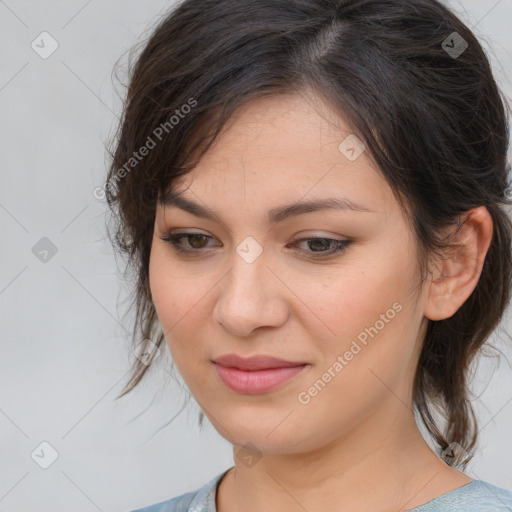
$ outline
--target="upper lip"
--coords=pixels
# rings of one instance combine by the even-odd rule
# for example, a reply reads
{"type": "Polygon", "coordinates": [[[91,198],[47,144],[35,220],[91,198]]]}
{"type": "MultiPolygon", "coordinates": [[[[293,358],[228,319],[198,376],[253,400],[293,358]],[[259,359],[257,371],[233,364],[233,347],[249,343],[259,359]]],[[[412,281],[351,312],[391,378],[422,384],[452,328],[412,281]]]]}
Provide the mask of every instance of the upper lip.
{"type": "Polygon", "coordinates": [[[286,367],[299,366],[306,364],[302,362],[293,362],[269,356],[261,355],[257,355],[245,358],[235,354],[226,354],[213,359],[214,362],[223,366],[236,368],[242,370],[257,370],[286,367]]]}

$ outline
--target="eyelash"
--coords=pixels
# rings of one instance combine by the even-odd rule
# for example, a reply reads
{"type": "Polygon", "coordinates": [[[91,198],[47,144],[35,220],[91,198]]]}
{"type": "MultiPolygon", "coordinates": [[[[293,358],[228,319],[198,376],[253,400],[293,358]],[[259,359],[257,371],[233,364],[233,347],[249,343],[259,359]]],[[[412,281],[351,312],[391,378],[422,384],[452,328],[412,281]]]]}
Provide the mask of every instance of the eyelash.
{"type": "MultiPolygon", "coordinates": [[[[194,257],[198,257],[200,252],[205,252],[204,248],[198,249],[185,249],[179,241],[182,238],[188,238],[193,236],[197,236],[212,239],[212,237],[198,233],[185,233],[187,232],[173,235],[168,235],[160,238],[171,246],[176,252],[194,257]]],[[[342,240],[323,237],[313,237],[309,238],[305,238],[294,241],[295,244],[302,242],[316,240],[326,240],[335,244],[335,248],[327,251],[305,251],[314,256],[312,258],[320,259],[323,257],[330,256],[336,254],[340,254],[347,249],[351,242],[348,240],[342,240]]]]}

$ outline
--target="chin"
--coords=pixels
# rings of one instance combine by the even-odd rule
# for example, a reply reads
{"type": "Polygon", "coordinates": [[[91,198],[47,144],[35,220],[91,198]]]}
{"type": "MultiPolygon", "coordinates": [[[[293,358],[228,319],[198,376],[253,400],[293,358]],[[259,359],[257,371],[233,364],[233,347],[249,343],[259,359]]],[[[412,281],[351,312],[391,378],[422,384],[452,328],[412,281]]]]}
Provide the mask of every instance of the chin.
{"type": "Polygon", "coordinates": [[[295,453],[299,450],[306,451],[314,448],[313,444],[318,441],[313,432],[306,431],[291,420],[293,413],[287,418],[292,408],[286,408],[269,414],[266,417],[262,411],[248,410],[243,413],[233,410],[233,416],[213,413],[218,423],[212,422],[219,434],[232,444],[241,448],[247,447],[248,450],[268,454],[278,454],[295,453]]]}

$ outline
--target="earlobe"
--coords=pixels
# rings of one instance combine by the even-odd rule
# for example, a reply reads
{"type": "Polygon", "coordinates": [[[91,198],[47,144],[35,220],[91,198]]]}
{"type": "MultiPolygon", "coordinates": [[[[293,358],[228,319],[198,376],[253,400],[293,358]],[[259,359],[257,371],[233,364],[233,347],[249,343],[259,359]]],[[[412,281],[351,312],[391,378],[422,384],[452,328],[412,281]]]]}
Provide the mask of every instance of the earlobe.
{"type": "Polygon", "coordinates": [[[449,318],[463,305],[475,288],[482,272],[483,264],[491,242],[493,230],[493,224],[492,219],[487,209],[482,206],[466,212],[458,226],[447,231],[447,240],[448,246],[443,257],[436,261],[435,268],[429,286],[424,315],[431,320],[439,320],[449,318]]]}

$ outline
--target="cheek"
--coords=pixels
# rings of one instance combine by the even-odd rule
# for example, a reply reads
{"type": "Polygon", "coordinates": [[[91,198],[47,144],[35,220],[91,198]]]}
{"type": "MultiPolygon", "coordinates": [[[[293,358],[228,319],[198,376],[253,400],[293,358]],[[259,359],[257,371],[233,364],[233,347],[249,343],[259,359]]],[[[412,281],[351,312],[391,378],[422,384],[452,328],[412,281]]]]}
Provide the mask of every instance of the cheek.
{"type": "MultiPolygon", "coordinates": [[[[314,291],[318,300],[310,307],[330,329],[330,334],[314,338],[321,353],[317,368],[311,379],[312,383],[330,369],[336,375],[333,384],[327,384],[333,393],[336,388],[341,395],[346,393],[365,402],[371,396],[387,389],[382,381],[391,386],[400,386],[399,382],[411,368],[414,363],[415,342],[420,318],[410,288],[416,276],[416,268],[413,258],[398,258],[395,254],[407,254],[406,248],[396,247],[396,253],[380,251],[379,257],[365,260],[356,265],[347,266],[345,271],[341,270],[332,275],[330,280],[314,291]],[[337,356],[343,357],[341,363],[337,356]]],[[[333,396],[327,392],[318,402],[326,404],[333,396]]]]}
{"type": "Polygon", "coordinates": [[[405,315],[396,311],[400,306],[393,308],[393,304],[398,303],[405,307],[407,302],[411,300],[410,287],[414,274],[412,269],[408,267],[408,262],[403,262],[398,266],[395,260],[392,264],[384,260],[368,262],[360,265],[338,269],[329,276],[318,281],[305,281],[298,289],[297,296],[308,299],[304,301],[314,315],[322,320],[324,339],[332,339],[335,345],[340,340],[350,340],[377,322],[377,328],[383,332],[388,329],[390,325],[398,323],[405,315]]]}
{"type": "Polygon", "coordinates": [[[188,276],[176,271],[176,264],[175,260],[171,259],[168,254],[168,249],[155,242],[152,249],[149,264],[149,278],[151,293],[160,321],[169,329],[181,319],[185,320],[188,313],[192,311],[200,296],[199,284],[203,284],[204,280],[194,278],[192,275],[188,276]]]}
{"type": "Polygon", "coordinates": [[[182,327],[181,323],[186,322],[187,315],[191,310],[194,303],[193,288],[185,286],[184,279],[172,273],[172,266],[165,256],[164,251],[157,249],[152,250],[149,265],[149,280],[151,293],[156,312],[164,333],[172,353],[175,345],[169,341],[176,337],[176,334],[182,327]]]}
{"type": "Polygon", "coordinates": [[[149,266],[149,280],[154,306],[173,360],[184,378],[197,367],[198,371],[202,371],[202,364],[207,364],[208,359],[205,353],[205,347],[200,341],[205,339],[202,328],[205,323],[211,316],[208,312],[211,306],[208,301],[208,295],[214,285],[215,280],[210,280],[203,274],[184,276],[173,271],[173,262],[168,257],[165,250],[157,247],[152,251],[149,266]]]}

